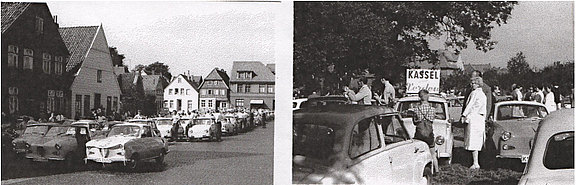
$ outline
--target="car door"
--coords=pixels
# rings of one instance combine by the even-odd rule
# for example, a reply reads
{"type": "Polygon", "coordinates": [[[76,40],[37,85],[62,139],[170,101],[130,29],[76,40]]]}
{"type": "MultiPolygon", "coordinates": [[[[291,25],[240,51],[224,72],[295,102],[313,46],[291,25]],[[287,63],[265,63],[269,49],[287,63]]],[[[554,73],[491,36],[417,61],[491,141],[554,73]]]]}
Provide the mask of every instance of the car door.
{"type": "Polygon", "coordinates": [[[388,152],[383,150],[382,135],[383,135],[382,131],[377,124],[378,117],[373,117],[359,121],[353,128],[349,141],[350,142],[347,153],[351,161],[349,168],[349,172],[353,174],[358,184],[390,183],[398,182],[396,176],[392,175],[391,163],[389,161],[388,152]]]}
{"type": "Polygon", "coordinates": [[[382,116],[380,120],[383,133],[384,133],[383,140],[385,145],[384,149],[387,153],[393,174],[391,175],[398,177],[398,181],[395,182],[400,182],[403,184],[411,184],[414,182],[413,175],[415,172],[416,161],[414,157],[416,153],[421,153],[426,151],[423,149],[414,147],[413,140],[409,138],[407,130],[403,126],[399,118],[400,117],[389,115],[391,116],[382,116]]]}

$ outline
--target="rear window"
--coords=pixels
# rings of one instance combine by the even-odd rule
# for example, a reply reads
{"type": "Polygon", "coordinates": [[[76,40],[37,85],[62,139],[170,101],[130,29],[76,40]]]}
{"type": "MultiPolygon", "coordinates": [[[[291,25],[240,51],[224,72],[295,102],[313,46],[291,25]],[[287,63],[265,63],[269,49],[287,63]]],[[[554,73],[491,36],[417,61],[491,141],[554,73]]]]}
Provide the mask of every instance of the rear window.
{"type": "Polygon", "coordinates": [[[335,133],[333,129],[329,127],[320,125],[308,124],[298,124],[294,125],[293,136],[293,155],[301,155],[307,157],[321,160],[325,160],[334,153],[333,150],[335,138],[335,133]]]}
{"type": "Polygon", "coordinates": [[[530,118],[543,118],[548,115],[548,113],[545,108],[545,107],[534,105],[524,105],[518,104],[516,105],[511,105],[499,106],[497,112],[497,120],[509,120],[513,119],[530,118]]]}
{"type": "Polygon", "coordinates": [[[549,169],[553,170],[558,169],[574,169],[574,131],[570,132],[565,132],[556,134],[549,139],[546,147],[546,151],[544,157],[544,166],[549,169]]]}

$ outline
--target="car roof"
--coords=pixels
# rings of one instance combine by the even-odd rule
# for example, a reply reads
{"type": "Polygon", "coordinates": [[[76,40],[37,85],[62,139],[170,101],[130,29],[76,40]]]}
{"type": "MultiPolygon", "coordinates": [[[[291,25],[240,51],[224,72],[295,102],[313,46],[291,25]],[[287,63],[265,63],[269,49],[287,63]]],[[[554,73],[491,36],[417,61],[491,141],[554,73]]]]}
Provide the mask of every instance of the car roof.
{"type": "Polygon", "coordinates": [[[147,124],[139,123],[120,123],[122,124],[118,124],[114,125],[114,127],[119,126],[148,126],[147,124]]]}
{"type": "Polygon", "coordinates": [[[131,120],[127,120],[127,122],[149,122],[153,120],[145,119],[129,119],[131,120]]]}
{"type": "Polygon", "coordinates": [[[194,118],[194,120],[207,119],[216,119],[212,117],[196,117],[198,118],[194,118]]]}
{"type": "Polygon", "coordinates": [[[539,132],[545,136],[550,137],[550,136],[560,132],[569,131],[574,131],[574,109],[560,109],[562,110],[558,110],[551,113],[543,119],[540,123],[540,127],[538,131],[539,132]]]}
{"type": "Polygon", "coordinates": [[[534,105],[546,107],[545,106],[544,104],[532,101],[501,101],[503,102],[499,102],[495,104],[495,106],[510,105],[518,105],[516,104],[523,105],[534,105]]]}
{"type": "Polygon", "coordinates": [[[32,123],[34,124],[29,124],[25,127],[38,126],[58,126],[62,124],[56,123],[32,123]]]}
{"type": "MultiPolygon", "coordinates": [[[[429,97],[429,102],[436,102],[443,103],[447,102],[445,98],[436,96],[437,95],[432,95],[430,96],[429,97]]],[[[420,101],[420,98],[417,96],[409,96],[401,98],[397,101],[401,102],[410,101],[420,101]]]]}
{"type": "Polygon", "coordinates": [[[159,120],[172,120],[172,118],[158,117],[159,118],[154,118],[152,119],[159,120]]]}
{"type": "Polygon", "coordinates": [[[324,125],[332,127],[345,127],[362,119],[378,115],[392,114],[396,114],[395,110],[391,108],[382,106],[372,106],[352,104],[343,104],[339,105],[332,105],[312,107],[307,109],[302,109],[294,111],[293,120],[294,118],[294,124],[300,124],[313,123],[319,125],[324,125]]]}
{"type": "Polygon", "coordinates": [[[303,102],[309,100],[306,98],[301,98],[292,100],[294,102],[303,102]]]}

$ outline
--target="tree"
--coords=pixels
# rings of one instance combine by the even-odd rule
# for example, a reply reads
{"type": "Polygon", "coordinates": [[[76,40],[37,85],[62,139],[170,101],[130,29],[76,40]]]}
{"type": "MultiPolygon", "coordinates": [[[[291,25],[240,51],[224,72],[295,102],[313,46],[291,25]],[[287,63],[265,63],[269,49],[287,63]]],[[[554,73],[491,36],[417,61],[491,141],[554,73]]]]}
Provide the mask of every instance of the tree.
{"type": "Polygon", "coordinates": [[[519,84],[523,86],[528,86],[535,85],[535,84],[531,82],[532,78],[534,75],[532,70],[525,57],[522,52],[520,52],[516,54],[516,56],[511,58],[507,63],[507,67],[508,73],[507,78],[503,79],[505,82],[509,82],[510,83],[506,83],[510,85],[514,83],[519,84]]]}
{"type": "Polygon", "coordinates": [[[428,38],[438,38],[443,35],[448,36],[445,45],[457,51],[468,47],[468,42],[472,41],[478,50],[487,51],[493,48],[496,42],[491,40],[490,32],[494,23],[500,25],[506,22],[516,2],[319,2],[295,2],[294,10],[294,87],[311,86],[328,74],[328,66],[334,65],[334,72],[339,76],[356,71],[362,71],[368,69],[377,76],[387,76],[394,81],[399,81],[404,74],[405,65],[411,62],[418,62],[423,61],[435,63],[437,59],[436,53],[429,49],[428,38]]]}
{"type": "Polygon", "coordinates": [[[114,66],[124,66],[123,59],[125,58],[124,54],[119,54],[119,53],[116,47],[109,47],[109,49],[112,60],[114,66]]]}
{"type": "Polygon", "coordinates": [[[171,73],[169,71],[169,66],[159,62],[156,62],[149,65],[145,66],[144,71],[148,74],[152,74],[161,75],[165,77],[166,79],[170,80],[172,77],[171,73]]]}

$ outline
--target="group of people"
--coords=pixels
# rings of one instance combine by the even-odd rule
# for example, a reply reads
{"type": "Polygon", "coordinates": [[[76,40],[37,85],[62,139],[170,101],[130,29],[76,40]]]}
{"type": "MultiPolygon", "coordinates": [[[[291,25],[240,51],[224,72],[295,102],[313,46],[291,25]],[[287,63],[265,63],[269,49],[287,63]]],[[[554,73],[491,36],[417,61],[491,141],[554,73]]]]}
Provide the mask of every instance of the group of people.
{"type": "Polygon", "coordinates": [[[512,86],[513,92],[512,91],[513,100],[522,101],[533,101],[544,104],[550,112],[561,109],[562,107],[561,97],[558,91],[558,86],[537,86],[529,87],[528,91],[522,94],[523,87],[514,83],[512,86]]]}
{"type": "Polygon", "coordinates": [[[358,93],[356,93],[348,87],[344,85],[344,96],[348,98],[352,102],[359,104],[366,105],[372,105],[373,100],[378,105],[390,106],[394,105],[396,98],[395,96],[396,92],[394,87],[386,78],[381,78],[380,81],[383,85],[381,90],[377,90],[373,92],[371,88],[368,85],[368,79],[362,76],[358,82],[358,84],[360,87],[358,93]]]}

